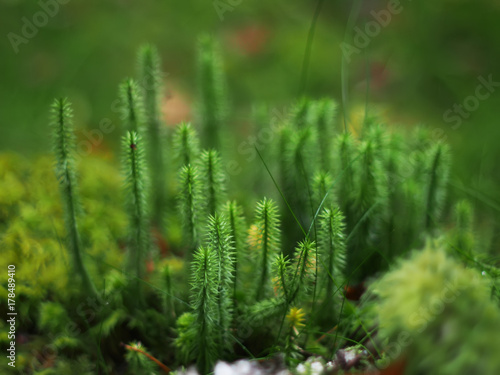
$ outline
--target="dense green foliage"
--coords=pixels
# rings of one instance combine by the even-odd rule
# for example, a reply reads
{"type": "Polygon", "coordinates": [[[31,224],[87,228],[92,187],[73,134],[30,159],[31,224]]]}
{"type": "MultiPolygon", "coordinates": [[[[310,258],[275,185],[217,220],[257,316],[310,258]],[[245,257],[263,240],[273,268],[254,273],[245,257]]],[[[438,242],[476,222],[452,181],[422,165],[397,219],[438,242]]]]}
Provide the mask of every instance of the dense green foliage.
{"type": "MultiPolygon", "coordinates": [[[[172,136],[164,131],[159,114],[162,82],[157,51],[150,46],[141,49],[139,83],[129,80],[120,86],[123,151],[121,179],[112,161],[82,157],[75,162],[71,110],[66,100],[55,101],[53,131],[55,142],[56,176],[41,184],[48,174],[47,160],[38,161],[32,168],[13,157],[1,158],[0,173],[7,188],[0,198],[1,224],[5,231],[2,241],[21,273],[32,278],[18,278],[18,300],[26,299],[22,332],[35,332],[37,338],[21,354],[25,371],[38,374],[65,374],[68,362],[81,372],[116,373],[124,357],[130,374],[161,372],[160,361],[172,368],[195,364],[202,375],[210,373],[218,359],[230,361],[241,357],[262,358],[281,352],[291,369],[307,356],[320,355],[330,361],[341,347],[367,348],[365,368],[374,368],[407,357],[407,373],[452,373],[462,365],[472,371],[495,375],[497,341],[487,329],[500,324],[498,306],[498,269],[489,254],[488,242],[475,240],[475,223],[469,202],[451,203],[447,195],[451,157],[447,144],[435,141],[422,127],[411,131],[384,125],[371,116],[349,130],[340,125],[334,100],[300,98],[274,127],[276,141],[254,148],[262,167],[229,176],[228,163],[239,159],[239,148],[221,148],[220,138],[230,131],[223,123],[225,111],[221,62],[211,39],[200,41],[200,117],[195,124],[180,123],[172,136]],[[453,280],[459,280],[461,293],[422,331],[408,325],[408,314],[426,305],[438,286],[453,280]],[[413,342],[393,357],[387,340],[407,330],[413,342]],[[256,198],[244,183],[250,177],[269,189],[264,197],[256,198]],[[360,304],[351,290],[367,284],[370,291],[360,304]],[[481,317],[471,340],[461,331],[477,317],[481,317]],[[77,288],[70,282],[73,270],[85,288],[77,288]],[[486,365],[473,367],[484,348],[486,365]],[[62,205],[54,191],[58,179],[61,187],[62,205]],[[54,216],[53,224],[45,223],[38,215],[54,216]],[[462,345],[463,354],[453,363],[458,345],[462,345]],[[43,352],[50,346],[55,354],[51,358],[43,352]],[[66,267],[66,258],[72,258],[72,268],[66,267]],[[440,350],[428,357],[434,345],[440,350]],[[132,342],[123,349],[119,342],[132,342]],[[465,308],[474,303],[474,312],[465,308]]],[[[6,323],[0,323],[3,336],[7,331],[6,323]]]]}

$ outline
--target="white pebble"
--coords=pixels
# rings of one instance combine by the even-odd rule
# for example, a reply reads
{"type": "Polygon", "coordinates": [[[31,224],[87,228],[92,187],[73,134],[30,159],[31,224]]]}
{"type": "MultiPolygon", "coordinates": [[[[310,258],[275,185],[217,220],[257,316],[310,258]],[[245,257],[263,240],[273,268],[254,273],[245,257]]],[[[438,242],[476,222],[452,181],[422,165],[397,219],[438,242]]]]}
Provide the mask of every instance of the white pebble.
{"type": "Polygon", "coordinates": [[[218,362],[215,367],[214,372],[215,375],[236,375],[237,373],[233,371],[232,367],[230,365],[225,362],[218,362]]]}

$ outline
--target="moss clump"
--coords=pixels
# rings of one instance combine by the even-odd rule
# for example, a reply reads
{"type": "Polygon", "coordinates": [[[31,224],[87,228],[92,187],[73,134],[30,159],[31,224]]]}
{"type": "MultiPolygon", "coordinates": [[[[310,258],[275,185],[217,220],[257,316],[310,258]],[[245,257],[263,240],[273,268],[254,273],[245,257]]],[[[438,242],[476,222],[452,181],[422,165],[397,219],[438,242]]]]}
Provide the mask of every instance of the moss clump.
{"type": "Polygon", "coordinates": [[[410,259],[404,261],[374,284],[372,290],[380,298],[376,308],[380,329],[379,334],[385,340],[386,360],[393,360],[404,352],[407,359],[407,374],[498,374],[500,370],[500,359],[498,352],[500,345],[500,314],[496,305],[491,301],[489,288],[481,274],[474,270],[468,269],[448,255],[438,243],[429,243],[425,249],[414,253],[410,259]]]}

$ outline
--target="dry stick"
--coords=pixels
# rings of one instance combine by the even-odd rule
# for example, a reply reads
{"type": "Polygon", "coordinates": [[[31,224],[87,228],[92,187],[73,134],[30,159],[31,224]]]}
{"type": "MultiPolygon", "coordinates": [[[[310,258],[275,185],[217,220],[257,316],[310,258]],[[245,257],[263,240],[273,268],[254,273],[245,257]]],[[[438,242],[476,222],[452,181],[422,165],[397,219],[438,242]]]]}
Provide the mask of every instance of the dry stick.
{"type": "Polygon", "coordinates": [[[334,327],[327,332],[322,335],[321,337],[316,340],[316,343],[318,343],[324,339],[326,337],[336,330],[338,327],[338,325],[335,325],[334,327]]]}
{"type": "Polygon", "coordinates": [[[130,350],[135,351],[144,355],[148,358],[153,361],[167,374],[169,374],[172,370],[162,363],[157,359],[151,355],[141,350],[142,349],[135,348],[131,346],[126,344],[120,343],[120,345],[125,347],[126,349],[130,350]]]}

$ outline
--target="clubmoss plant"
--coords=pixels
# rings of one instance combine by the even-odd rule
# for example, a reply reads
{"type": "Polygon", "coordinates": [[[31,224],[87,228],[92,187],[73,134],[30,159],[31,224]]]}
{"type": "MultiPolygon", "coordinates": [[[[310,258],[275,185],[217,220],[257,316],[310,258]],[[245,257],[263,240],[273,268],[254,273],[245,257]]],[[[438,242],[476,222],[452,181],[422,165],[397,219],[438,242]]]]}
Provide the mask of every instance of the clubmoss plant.
{"type": "MultiPolygon", "coordinates": [[[[122,337],[127,343],[138,338],[166,364],[191,366],[195,361],[201,375],[212,373],[216,360],[232,361],[243,356],[262,358],[282,351],[289,366],[301,357],[322,355],[326,361],[341,362],[340,350],[356,343],[356,349],[343,351],[364,357],[357,368],[368,371],[375,361],[387,359],[391,352],[390,340],[406,331],[413,341],[407,346],[409,373],[460,373],[462,366],[472,373],[490,371],[497,355],[488,345],[496,346],[498,340],[484,326],[497,327],[498,306],[489,302],[490,295],[499,298],[497,259],[479,253],[469,204],[456,205],[455,229],[441,224],[439,219],[448,217],[445,202],[450,157],[446,145],[433,142],[428,131],[408,136],[403,128],[383,126],[378,118],[370,116],[355,133],[335,134],[336,103],[329,99],[298,99],[285,120],[270,124],[269,111],[261,109],[253,138],[263,168],[251,168],[231,179],[231,186],[245,186],[248,190],[231,192],[239,201],[226,201],[226,162],[242,158],[239,147],[220,152],[221,137],[230,138],[225,124],[227,112],[220,58],[210,38],[200,41],[199,59],[201,139],[190,123],[179,124],[171,139],[163,139],[160,115],[161,78],[158,54],[151,46],[140,50],[141,79],[137,83],[127,79],[120,87],[123,122],[127,132],[123,141],[123,164],[127,204],[124,209],[109,206],[108,200],[122,206],[114,189],[120,178],[106,180],[109,170],[86,165],[86,178],[80,186],[94,185],[91,200],[82,192],[87,213],[80,227],[70,116],[69,103],[57,100],[54,110],[57,170],[62,192],[68,237],[76,271],[83,279],[87,293],[96,293],[82,260],[82,244],[97,261],[90,270],[92,275],[104,275],[106,300],[112,306],[94,307],[98,320],[88,323],[88,339],[61,334],[60,345],[96,360],[104,371],[116,356],[111,337],[122,337]],[[447,241],[420,252],[387,273],[396,260],[437,234],[447,241]],[[267,197],[257,203],[251,224],[246,225],[245,214],[252,206],[256,192],[279,198],[281,213],[276,202],[267,197]],[[115,269],[126,248],[125,266],[132,282],[115,269]],[[442,247],[468,265],[481,272],[469,271],[443,252],[442,247]],[[261,138],[266,128],[278,136],[268,146],[261,138]],[[170,210],[166,204],[178,197],[178,211],[170,210]],[[442,305],[434,301],[449,284],[442,305]],[[478,352],[492,360],[482,367],[478,352]],[[361,297],[367,284],[373,298],[361,297]],[[161,221],[167,208],[168,232],[161,221]],[[158,246],[152,247],[151,234],[155,234],[158,246]],[[177,172],[178,182],[166,178],[177,172]],[[377,319],[370,320],[369,311],[377,313],[377,319]],[[211,148],[201,152],[200,143],[211,148]],[[473,274],[485,279],[486,287],[473,274]],[[163,163],[167,154],[173,163],[163,163]],[[94,349],[86,346],[103,342],[94,349]],[[466,349],[464,357],[455,354],[466,349]]],[[[34,202],[52,188],[38,193],[41,184],[23,181],[25,173],[9,173],[0,156],[0,185],[13,180],[8,199],[0,195],[0,226],[8,225],[2,239],[19,262],[40,253],[36,263],[25,261],[25,275],[49,266],[55,276],[63,275],[64,259],[57,259],[58,243],[54,235],[63,229],[57,219],[53,228],[40,219],[34,202]],[[7,215],[19,215],[15,221],[5,225],[7,215]]],[[[54,286],[66,284],[66,280],[41,288],[26,286],[22,296],[34,297],[41,289],[51,290],[42,296],[55,299],[50,304],[30,303],[25,312],[41,311],[39,325],[27,328],[57,334],[69,320],[85,324],[64,301],[69,297],[54,286]]],[[[143,374],[164,368],[137,345],[127,355],[129,371],[143,374]]],[[[0,324],[0,336],[5,336],[7,326],[0,324]]]]}
{"type": "Polygon", "coordinates": [[[223,215],[227,220],[229,228],[229,236],[231,241],[231,245],[234,250],[235,255],[234,258],[234,294],[233,299],[236,303],[236,295],[238,284],[238,266],[242,261],[243,256],[246,252],[246,223],[242,207],[235,201],[228,201],[222,209],[223,215]]]}
{"type": "Polygon", "coordinates": [[[170,267],[168,264],[163,267],[162,274],[163,279],[164,283],[164,292],[166,292],[162,294],[162,307],[163,313],[169,322],[174,321],[176,316],[175,312],[174,299],[174,287],[172,277],[172,272],[170,267]]]}
{"type": "Polygon", "coordinates": [[[179,208],[182,224],[184,236],[183,237],[184,241],[191,249],[195,249],[198,244],[199,244],[201,232],[200,216],[204,213],[200,208],[201,202],[201,190],[199,174],[196,167],[190,164],[186,164],[180,171],[180,181],[179,208]]]}
{"type": "Polygon", "coordinates": [[[271,277],[270,272],[272,263],[279,252],[280,248],[280,235],[278,209],[274,201],[266,198],[257,204],[255,212],[255,222],[251,227],[248,239],[250,250],[254,258],[256,270],[259,270],[256,280],[255,300],[260,300],[270,295],[271,277]]]}
{"type": "Polygon", "coordinates": [[[384,220],[384,230],[386,239],[385,243],[386,251],[389,260],[392,260],[404,250],[397,247],[400,241],[398,237],[404,231],[404,227],[398,218],[404,216],[402,208],[411,203],[406,200],[404,194],[404,188],[400,185],[405,184],[405,179],[401,176],[404,167],[402,164],[402,153],[404,150],[404,141],[400,134],[395,133],[390,135],[387,146],[385,157],[382,161],[386,170],[387,192],[388,193],[387,200],[387,214],[384,220]]]}
{"type": "Polygon", "coordinates": [[[215,251],[217,255],[217,264],[216,268],[217,272],[217,311],[218,319],[217,319],[219,347],[225,351],[230,351],[232,346],[232,341],[230,333],[230,327],[232,323],[233,310],[234,306],[233,297],[234,273],[235,254],[230,235],[230,228],[224,217],[217,214],[214,216],[210,216],[208,226],[208,237],[207,246],[215,251]]]}
{"type": "MultiPolygon", "coordinates": [[[[281,110],[275,108],[271,108],[267,105],[263,103],[257,103],[252,106],[251,111],[251,115],[252,127],[251,131],[253,135],[247,139],[249,141],[243,144],[244,148],[240,148],[239,152],[243,152],[246,156],[246,160],[250,161],[255,158],[256,163],[260,161],[255,149],[256,147],[264,161],[269,161],[280,157],[277,148],[275,144],[279,137],[280,126],[285,117],[281,110]]],[[[245,173],[241,176],[255,194],[257,196],[264,196],[269,190],[269,175],[265,168],[252,168],[252,173],[245,173]]]]}
{"type": "Polygon", "coordinates": [[[284,301],[288,301],[289,296],[292,291],[290,290],[292,277],[291,272],[291,263],[287,256],[285,256],[281,253],[276,257],[272,267],[273,275],[273,287],[275,296],[279,299],[283,299],[284,301]]]}
{"type": "MultiPolygon", "coordinates": [[[[287,136],[288,138],[281,141],[285,143],[281,174],[285,183],[285,190],[282,190],[289,204],[282,207],[282,214],[284,218],[284,223],[285,227],[298,226],[294,217],[290,215],[288,206],[293,207],[294,213],[296,217],[303,227],[309,225],[313,213],[316,209],[313,204],[312,181],[314,170],[311,166],[315,165],[316,161],[314,149],[315,136],[314,129],[306,123],[300,128],[291,128],[296,130],[287,136]]],[[[290,234],[290,238],[285,238],[286,245],[291,249],[301,239],[299,231],[294,231],[290,234]]]]}
{"type": "Polygon", "coordinates": [[[204,218],[219,212],[225,200],[225,176],[223,172],[220,157],[217,151],[213,150],[205,150],[200,154],[199,165],[200,179],[202,190],[202,195],[205,199],[204,206],[204,218]]]}
{"type": "Polygon", "coordinates": [[[224,78],[222,62],[218,48],[215,41],[210,36],[204,36],[199,39],[198,46],[198,71],[199,93],[199,114],[203,138],[206,142],[205,147],[218,148],[221,142],[220,131],[225,128],[225,124],[227,116],[227,101],[224,78]]]}
{"type": "Polygon", "coordinates": [[[404,204],[399,206],[403,220],[399,222],[402,224],[400,229],[399,244],[391,247],[391,249],[397,248],[399,255],[401,255],[411,248],[418,247],[423,245],[422,241],[424,229],[424,218],[425,212],[424,197],[425,193],[422,189],[422,183],[421,183],[414,179],[408,179],[402,183],[401,187],[404,204]]]}
{"type": "MultiPolygon", "coordinates": [[[[314,170],[308,167],[316,155],[313,150],[315,138],[315,134],[312,124],[312,115],[313,107],[312,103],[309,99],[304,97],[297,101],[291,108],[287,120],[280,129],[279,133],[280,137],[279,146],[279,162],[282,190],[284,194],[290,202],[291,205],[297,205],[296,210],[300,212],[309,207],[308,194],[308,185],[311,181],[311,174],[314,170]]],[[[287,209],[283,207],[283,213],[287,209]]],[[[294,224],[291,220],[289,224],[294,224]]]]}
{"type": "MultiPolygon", "coordinates": [[[[280,126],[278,132],[279,140],[276,152],[275,153],[278,160],[279,174],[280,181],[279,185],[285,197],[291,197],[294,193],[294,183],[293,176],[290,172],[289,153],[290,144],[293,133],[293,129],[289,121],[280,126]]],[[[283,227],[290,228],[297,225],[293,218],[289,213],[286,206],[283,201],[281,205],[281,211],[283,219],[283,227]]],[[[283,238],[285,253],[289,255],[291,251],[286,249],[292,249],[296,242],[297,236],[295,231],[290,237],[286,236],[283,238]]]]}
{"type": "Polygon", "coordinates": [[[321,212],[321,210],[326,207],[330,207],[337,202],[336,200],[334,192],[332,188],[334,186],[334,182],[329,172],[320,171],[315,174],[313,180],[312,186],[313,196],[313,207],[317,212],[318,208],[321,212]]]}
{"type": "Polygon", "coordinates": [[[193,351],[197,333],[194,328],[195,326],[196,318],[193,312],[187,312],[178,317],[176,324],[176,336],[174,344],[176,349],[177,355],[181,363],[188,363],[194,356],[193,351]]]}
{"type": "Polygon", "coordinates": [[[287,174],[288,160],[288,151],[290,142],[293,132],[293,130],[289,122],[285,122],[287,123],[281,125],[278,130],[279,141],[276,153],[279,163],[280,180],[280,184],[281,188],[285,194],[292,191],[293,187],[291,178],[288,172],[287,174]]]}
{"type": "Polygon", "coordinates": [[[144,143],[141,137],[135,132],[128,132],[123,140],[124,168],[126,199],[128,203],[127,211],[129,216],[129,220],[128,267],[129,272],[136,277],[135,284],[135,290],[136,296],[142,301],[142,296],[140,280],[145,275],[145,264],[149,250],[150,244],[146,188],[147,190],[146,175],[147,171],[145,166],[144,155],[144,143]]]}
{"type": "Polygon", "coordinates": [[[119,86],[119,95],[121,115],[126,131],[133,131],[143,135],[144,117],[144,112],[143,103],[139,87],[135,80],[128,78],[119,86]]]}
{"type": "Polygon", "coordinates": [[[173,147],[175,156],[180,166],[184,166],[189,164],[193,165],[199,154],[199,139],[197,134],[195,130],[190,123],[181,123],[176,129],[173,138],[173,147]]]}
{"type": "Polygon", "coordinates": [[[336,142],[335,149],[338,153],[336,158],[337,162],[336,171],[337,178],[336,189],[336,196],[338,197],[341,211],[346,215],[347,221],[347,231],[350,232],[353,230],[355,223],[353,208],[353,203],[355,190],[354,181],[354,172],[357,167],[358,157],[353,137],[351,133],[343,133],[337,137],[336,142]]]}
{"type": "Polygon", "coordinates": [[[302,97],[302,98],[298,100],[292,107],[290,112],[290,122],[294,129],[301,129],[305,127],[310,126],[312,121],[313,103],[310,99],[306,97],[302,97]]]}
{"type": "Polygon", "coordinates": [[[319,220],[318,249],[319,257],[322,261],[320,275],[319,284],[324,290],[324,305],[326,310],[325,314],[332,316],[335,298],[339,300],[338,296],[342,296],[341,291],[346,282],[346,275],[345,271],[346,263],[345,227],[343,213],[337,208],[333,209],[324,209],[319,220]]]}
{"type": "Polygon", "coordinates": [[[332,153],[331,140],[334,135],[334,124],[337,113],[337,103],[328,97],[320,100],[313,102],[314,114],[313,122],[316,128],[316,132],[318,135],[318,142],[319,148],[318,152],[319,156],[319,165],[322,171],[330,171],[332,163],[332,153]]]}
{"type": "Polygon", "coordinates": [[[153,225],[160,227],[162,223],[164,213],[166,198],[165,170],[163,132],[161,130],[161,112],[160,108],[162,85],[162,78],[160,58],[157,49],[151,45],[145,45],[139,52],[139,80],[142,91],[143,105],[145,112],[145,119],[147,131],[148,147],[148,155],[150,167],[151,193],[151,216],[153,225]]]}
{"type": "Polygon", "coordinates": [[[217,254],[215,250],[209,247],[202,247],[195,253],[192,268],[193,274],[191,284],[192,285],[191,304],[195,320],[193,324],[193,328],[195,333],[192,350],[190,352],[194,356],[190,359],[196,359],[198,369],[202,375],[208,374],[212,370],[216,360],[220,354],[221,350],[217,322],[219,321],[218,312],[218,267],[217,254]]]}
{"type": "Polygon", "coordinates": [[[381,264],[386,261],[386,252],[379,248],[374,236],[381,230],[387,202],[387,188],[383,173],[382,165],[377,152],[375,144],[369,139],[361,144],[359,165],[357,165],[355,197],[354,198],[354,208],[355,216],[358,227],[356,235],[352,242],[352,250],[349,254],[354,256],[351,261],[351,265],[360,264],[364,262],[357,277],[361,279],[367,276],[373,268],[370,263],[375,261],[381,264]]]}
{"type": "Polygon", "coordinates": [[[59,181],[63,205],[65,222],[67,235],[67,243],[71,254],[73,267],[77,275],[79,275],[86,293],[95,297],[99,297],[96,289],[90,277],[83,260],[82,253],[83,252],[78,225],[78,218],[80,211],[80,204],[78,196],[78,188],[76,178],[75,155],[75,139],[72,120],[73,115],[70,103],[65,99],[56,99],[52,107],[52,121],[54,148],[54,152],[56,159],[56,174],[59,181]]]}
{"type": "Polygon", "coordinates": [[[300,330],[305,327],[305,312],[301,308],[293,307],[289,311],[289,312],[286,316],[286,322],[288,326],[285,337],[285,344],[284,348],[285,358],[286,362],[290,365],[296,364],[303,358],[302,353],[301,355],[302,350],[298,344],[297,341],[300,334],[300,330]]]}
{"type": "MultiPolygon", "coordinates": [[[[383,166],[378,156],[377,146],[371,141],[366,141],[361,145],[360,152],[360,162],[357,171],[357,186],[354,206],[358,209],[359,216],[367,214],[367,218],[376,216],[376,212],[380,212],[384,207],[387,197],[387,188],[385,185],[383,166]]],[[[369,220],[364,220],[365,223],[369,220]]]]}
{"type": "Polygon", "coordinates": [[[307,239],[298,243],[295,253],[296,255],[296,261],[294,265],[293,276],[290,284],[291,286],[291,290],[290,297],[288,301],[291,304],[296,303],[299,298],[301,299],[307,295],[311,290],[311,286],[317,279],[317,271],[315,255],[316,247],[316,243],[307,239]]]}
{"type": "Polygon", "coordinates": [[[458,201],[454,208],[455,227],[452,232],[451,247],[465,259],[473,257],[474,255],[475,242],[473,226],[473,214],[472,207],[469,201],[465,200],[458,201]]]}
{"type": "Polygon", "coordinates": [[[425,228],[428,230],[435,228],[443,209],[446,187],[448,180],[450,159],[448,146],[443,143],[438,143],[428,151],[428,159],[427,163],[429,177],[428,178],[426,193],[426,205],[425,228]]]}
{"type": "Polygon", "coordinates": [[[291,202],[293,202],[297,209],[307,210],[310,206],[309,198],[311,194],[309,185],[312,181],[312,175],[313,169],[308,166],[315,165],[316,159],[313,149],[316,136],[312,127],[307,126],[294,133],[290,139],[289,148],[286,155],[287,161],[285,173],[290,173],[289,179],[293,181],[294,193],[290,196],[291,202]]]}

